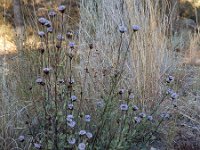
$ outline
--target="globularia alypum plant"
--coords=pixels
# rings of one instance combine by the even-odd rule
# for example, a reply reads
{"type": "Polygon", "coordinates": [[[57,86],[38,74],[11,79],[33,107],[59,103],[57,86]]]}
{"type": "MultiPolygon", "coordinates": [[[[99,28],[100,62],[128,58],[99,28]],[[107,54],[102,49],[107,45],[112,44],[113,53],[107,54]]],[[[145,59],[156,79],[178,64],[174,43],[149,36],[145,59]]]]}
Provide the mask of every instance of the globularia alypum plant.
{"type": "MultiPolygon", "coordinates": [[[[18,138],[21,148],[33,147],[36,149],[51,149],[55,150],[72,149],[77,149],[81,150],[90,149],[127,149],[147,147],[153,140],[154,135],[160,127],[162,122],[170,118],[168,111],[160,114],[157,111],[162,102],[168,97],[167,94],[170,94],[173,101],[177,99],[177,94],[172,90],[164,91],[158,101],[158,105],[152,110],[145,110],[136,100],[139,98],[134,96],[134,91],[124,88],[123,82],[120,82],[125,70],[124,66],[129,54],[130,45],[134,36],[139,32],[141,27],[137,25],[133,25],[131,30],[124,25],[119,25],[118,30],[120,38],[119,45],[116,50],[118,55],[116,60],[116,64],[109,75],[108,80],[109,85],[102,94],[93,101],[87,101],[88,98],[84,97],[84,89],[86,85],[85,81],[80,80],[90,73],[86,64],[85,74],[80,74],[81,78],[75,77],[75,73],[74,60],[79,47],[78,43],[72,31],[68,31],[64,25],[66,24],[66,6],[60,5],[57,11],[50,10],[47,18],[42,17],[38,19],[39,27],[38,35],[41,41],[38,57],[34,59],[40,63],[35,70],[38,75],[34,80],[31,98],[32,102],[32,106],[27,109],[25,118],[26,130],[21,133],[18,138]],[[132,32],[125,50],[122,46],[124,34],[129,31],[132,32]]],[[[89,51],[94,50],[95,42],[87,44],[89,51]]],[[[170,83],[175,79],[170,75],[166,81],[170,83]]],[[[92,57],[89,52],[88,60],[92,57]]],[[[95,76],[90,76],[92,81],[95,76]]],[[[95,92],[91,90],[87,93],[95,92]]]]}

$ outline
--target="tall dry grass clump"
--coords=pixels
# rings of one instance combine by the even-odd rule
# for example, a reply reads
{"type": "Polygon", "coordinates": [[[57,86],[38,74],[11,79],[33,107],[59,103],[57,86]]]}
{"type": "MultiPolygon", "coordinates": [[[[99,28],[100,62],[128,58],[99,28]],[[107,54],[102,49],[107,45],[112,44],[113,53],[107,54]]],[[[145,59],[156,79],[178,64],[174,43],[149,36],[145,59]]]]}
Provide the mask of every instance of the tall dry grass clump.
{"type": "MultiPolygon", "coordinates": [[[[128,0],[124,1],[113,0],[91,1],[87,1],[81,0],[81,7],[80,36],[79,40],[82,45],[95,41],[95,48],[98,54],[99,60],[95,57],[91,57],[90,67],[102,71],[107,69],[109,71],[117,65],[118,52],[116,47],[120,46],[120,35],[117,31],[119,25],[129,26],[127,34],[123,36],[122,41],[124,42],[121,47],[123,53],[124,53],[129,44],[129,39],[132,38],[130,45],[130,50],[127,58],[129,59],[125,62],[124,66],[127,70],[126,74],[123,74],[122,81],[125,85],[127,89],[133,89],[140,98],[140,100],[143,106],[160,94],[161,87],[160,82],[164,74],[168,72],[170,67],[175,66],[174,55],[172,51],[171,40],[170,38],[172,21],[174,6],[170,6],[166,1],[137,1],[139,0],[133,1],[128,0]],[[142,29],[132,37],[130,25],[139,25],[142,29]],[[169,14],[165,14],[168,10],[169,14]]],[[[86,62],[82,58],[82,66],[84,66],[86,62]]],[[[81,50],[83,54],[87,51],[81,50]]],[[[84,49],[83,45],[80,49],[84,49]]]]}

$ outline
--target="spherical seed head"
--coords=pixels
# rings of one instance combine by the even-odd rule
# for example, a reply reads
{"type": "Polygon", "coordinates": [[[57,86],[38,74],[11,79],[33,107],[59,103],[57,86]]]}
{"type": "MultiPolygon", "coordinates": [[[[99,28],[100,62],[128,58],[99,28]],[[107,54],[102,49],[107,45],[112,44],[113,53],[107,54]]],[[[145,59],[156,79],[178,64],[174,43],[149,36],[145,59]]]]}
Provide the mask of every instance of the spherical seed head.
{"type": "Polygon", "coordinates": [[[56,12],[54,10],[50,10],[52,11],[49,11],[48,15],[51,17],[55,17],[56,16],[56,12]]]}
{"type": "Polygon", "coordinates": [[[75,121],[71,121],[67,123],[68,126],[72,128],[74,128],[76,124],[76,122],[75,121]]]}
{"type": "Polygon", "coordinates": [[[41,38],[45,36],[45,32],[41,31],[39,31],[38,34],[41,38]]]}
{"type": "Polygon", "coordinates": [[[76,101],[77,99],[78,98],[74,95],[72,95],[71,98],[72,101],[76,101]]]}
{"type": "Polygon", "coordinates": [[[132,100],[134,99],[134,94],[132,93],[129,94],[129,99],[132,100]]]}
{"type": "Polygon", "coordinates": [[[120,25],[119,28],[120,33],[124,33],[128,30],[127,29],[124,25],[120,25]]]}
{"type": "Polygon", "coordinates": [[[80,136],[82,136],[86,134],[86,131],[84,130],[80,130],[79,133],[80,136]]]}
{"type": "Polygon", "coordinates": [[[120,108],[122,111],[127,111],[128,109],[128,105],[126,104],[122,104],[121,103],[120,108]]]}
{"type": "Polygon", "coordinates": [[[168,113],[164,112],[162,113],[160,114],[162,115],[160,115],[162,119],[164,119],[165,120],[170,118],[170,115],[168,113]]]}
{"type": "Polygon", "coordinates": [[[133,111],[137,111],[139,108],[135,105],[132,107],[133,111]]]}
{"type": "Polygon", "coordinates": [[[145,118],[146,116],[147,115],[143,112],[139,114],[140,119],[141,118],[145,118]]]}
{"type": "Polygon", "coordinates": [[[170,83],[174,81],[174,77],[172,76],[168,76],[166,80],[167,83],[170,83]]]}
{"type": "Polygon", "coordinates": [[[78,148],[80,150],[85,150],[86,148],[86,147],[85,143],[79,143],[78,148]]]}
{"type": "Polygon", "coordinates": [[[170,94],[170,95],[174,93],[175,92],[171,89],[168,89],[166,93],[166,94],[170,94]]]}
{"type": "Polygon", "coordinates": [[[58,10],[62,13],[64,13],[66,8],[64,5],[60,5],[58,8],[58,10]]]}
{"type": "Polygon", "coordinates": [[[76,139],[74,138],[70,138],[69,137],[68,142],[70,145],[74,145],[76,143],[76,139]]]}
{"type": "Polygon", "coordinates": [[[37,143],[34,143],[34,147],[37,149],[41,149],[42,148],[41,144],[37,143]]]}
{"type": "Polygon", "coordinates": [[[36,84],[37,83],[41,85],[45,85],[45,84],[44,80],[40,77],[39,76],[36,80],[36,84]]]}
{"type": "Polygon", "coordinates": [[[73,121],[74,118],[73,115],[70,114],[69,116],[68,114],[66,120],[70,122],[73,121]]]}
{"type": "Polygon", "coordinates": [[[44,68],[43,71],[45,74],[49,74],[49,73],[51,69],[49,68],[44,68]]]}
{"type": "Polygon", "coordinates": [[[43,25],[45,25],[45,24],[48,20],[46,18],[42,17],[38,19],[39,23],[43,25]]]}
{"type": "Polygon", "coordinates": [[[44,25],[47,27],[51,27],[52,25],[51,21],[47,20],[44,25]]]}
{"type": "Polygon", "coordinates": [[[136,123],[140,123],[141,122],[141,118],[139,117],[134,117],[135,124],[136,123]]]}
{"type": "Polygon", "coordinates": [[[73,104],[68,104],[68,108],[69,110],[73,110],[74,106],[73,104]]]}
{"type": "Polygon", "coordinates": [[[89,115],[85,115],[85,120],[86,122],[90,122],[91,120],[91,116],[89,115]]]}
{"type": "Polygon", "coordinates": [[[68,39],[72,39],[73,35],[74,34],[70,31],[69,30],[66,34],[66,35],[68,39]]]}
{"type": "Polygon", "coordinates": [[[91,132],[87,132],[86,135],[88,139],[90,139],[94,136],[93,135],[91,132]]]}
{"type": "Polygon", "coordinates": [[[171,94],[172,101],[173,100],[174,100],[178,98],[178,94],[174,92],[174,93],[171,94]]]}
{"type": "Polygon", "coordinates": [[[23,142],[25,139],[26,138],[22,135],[21,134],[18,138],[19,142],[23,142]]]}
{"type": "Polygon", "coordinates": [[[140,30],[141,27],[137,25],[133,25],[132,28],[135,33],[137,31],[140,30]]]}
{"type": "Polygon", "coordinates": [[[125,93],[125,89],[119,89],[119,93],[120,95],[125,93]]]}
{"type": "Polygon", "coordinates": [[[64,40],[64,36],[62,34],[58,34],[57,37],[58,40],[60,41],[64,40]]]}
{"type": "Polygon", "coordinates": [[[73,48],[74,50],[75,44],[74,42],[70,42],[69,45],[69,46],[72,50],[73,48]]]}
{"type": "Polygon", "coordinates": [[[147,120],[152,121],[153,119],[153,118],[150,114],[148,117],[147,115],[147,120]]]}
{"type": "Polygon", "coordinates": [[[47,30],[48,33],[52,33],[53,32],[53,28],[52,27],[48,27],[47,30]]]}

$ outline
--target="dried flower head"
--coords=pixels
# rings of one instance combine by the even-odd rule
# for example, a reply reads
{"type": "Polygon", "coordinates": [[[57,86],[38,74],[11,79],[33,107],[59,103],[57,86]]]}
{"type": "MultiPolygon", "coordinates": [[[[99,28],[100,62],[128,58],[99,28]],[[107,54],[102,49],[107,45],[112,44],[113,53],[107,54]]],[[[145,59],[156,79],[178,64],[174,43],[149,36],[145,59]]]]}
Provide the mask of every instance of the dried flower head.
{"type": "Polygon", "coordinates": [[[129,99],[132,100],[134,99],[134,94],[132,93],[129,94],[129,99]]]}
{"type": "Polygon", "coordinates": [[[83,143],[79,143],[78,148],[80,150],[85,150],[86,149],[86,145],[83,143]]]}
{"type": "Polygon", "coordinates": [[[45,25],[45,24],[48,20],[46,18],[42,17],[38,19],[39,23],[43,25],[45,25]]]}
{"type": "Polygon", "coordinates": [[[61,42],[57,42],[56,44],[56,48],[59,49],[61,48],[61,42]]]}
{"type": "Polygon", "coordinates": [[[127,111],[128,109],[128,105],[126,104],[122,104],[121,103],[120,108],[122,111],[127,111]]]}
{"type": "Polygon", "coordinates": [[[93,49],[94,47],[93,43],[90,43],[89,46],[90,49],[93,49]]]}
{"type": "Polygon", "coordinates": [[[76,81],[75,80],[71,78],[71,79],[68,80],[69,85],[70,84],[72,84],[76,81]]]}
{"type": "Polygon", "coordinates": [[[104,107],[105,104],[103,100],[100,100],[96,102],[96,104],[97,108],[101,108],[104,107]]]}
{"type": "Polygon", "coordinates": [[[170,83],[174,81],[174,77],[172,76],[168,76],[166,80],[167,83],[170,83]]]}
{"type": "Polygon", "coordinates": [[[150,114],[148,117],[147,115],[147,120],[152,121],[153,119],[153,118],[150,114]]]}
{"type": "Polygon", "coordinates": [[[171,94],[172,101],[173,100],[174,100],[178,98],[178,94],[174,92],[174,93],[171,94]]]}
{"type": "Polygon", "coordinates": [[[20,135],[18,138],[19,142],[24,142],[25,138],[25,136],[24,135],[20,135]]]}
{"type": "Polygon", "coordinates": [[[57,81],[61,84],[63,84],[65,82],[64,79],[60,79],[57,81]]]}
{"type": "Polygon", "coordinates": [[[54,10],[50,10],[52,11],[49,11],[48,15],[51,17],[55,17],[56,16],[56,12],[54,10]]]}
{"type": "Polygon", "coordinates": [[[38,143],[34,143],[34,147],[37,149],[41,149],[42,147],[42,145],[38,143]]]}
{"type": "Polygon", "coordinates": [[[125,89],[119,89],[119,94],[121,95],[125,93],[125,89]]]}
{"type": "Polygon", "coordinates": [[[147,115],[143,112],[141,113],[139,113],[139,117],[141,118],[145,118],[146,116],[147,115]]]}
{"type": "Polygon", "coordinates": [[[62,34],[58,34],[57,36],[57,40],[61,41],[64,40],[64,36],[62,34]]]}
{"type": "Polygon", "coordinates": [[[68,108],[69,110],[73,110],[74,106],[73,104],[68,104],[68,108]]]}
{"type": "Polygon", "coordinates": [[[174,93],[175,92],[171,89],[168,89],[166,93],[166,94],[170,94],[170,95],[174,93]]]}
{"type": "Polygon", "coordinates": [[[76,124],[76,122],[74,121],[69,121],[67,124],[69,127],[74,128],[76,124]]]}
{"type": "Polygon", "coordinates": [[[70,122],[73,121],[74,117],[74,116],[70,114],[69,116],[68,114],[66,120],[70,122]]]}
{"type": "Polygon", "coordinates": [[[85,122],[90,122],[91,120],[91,116],[89,115],[85,115],[85,122]]]}
{"type": "Polygon", "coordinates": [[[44,68],[43,71],[45,74],[49,74],[49,73],[51,69],[47,67],[48,68],[44,68]]]}
{"type": "Polygon", "coordinates": [[[91,132],[87,132],[86,135],[88,139],[90,139],[94,136],[93,135],[91,132]]]}
{"type": "Polygon", "coordinates": [[[52,27],[48,27],[47,30],[48,33],[52,33],[53,32],[53,28],[52,27]]]}
{"type": "Polygon", "coordinates": [[[70,42],[69,45],[69,46],[72,50],[73,48],[74,50],[75,44],[74,42],[70,42]]]}
{"type": "Polygon", "coordinates": [[[44,25],[47,27],[51,27],[52,25],[51,21],[47,20],[44,25]]]}
{"type": "Polygon", "coordinates": [[[120,25],[119,28],[120,33],[124,33],[128,30],[127,29],[124,25],[120,25]]]}
{"type": "Polygon", "coordinates": [[[69,31],[66,33],[66,37],[69,39],[72,39],[73,35],[73,32],[69,31]]]}
{"type": "Polygon", "coordinates": [[[72,101],[76,101],[77,99],[78,98],[74,95],[72,95],[71,98],[72,101]]]}
{"type": "Polygon", "coordinates": [[[164,113],[160,113],[162,114],[160,115],[162,119],[163,119],[166,120],[164,119],[169,119],[170,117],[169,113],[163,112],[164,113]]]}
{"type": "Polygon", "coordinates": [[[66,8],[64,5],[60,5],[58,8],[58,10],[62,13],[64,13],[66,8]]]}
{"type": "Polygon", "coordinates": [[[132,107],[133,111],[137,111],[139,108],[135,105],[132,107]]]}
{"type": "Polygon", "coordinates": [[[45,32],[41,31],[39,31],[38,34],[41,38],[45,36],[45,32]]]}
{"type": "Polygon", "coordinates": [[[140,30],[141,27],[137,25],[133,25],[132,28],[135,33],[137,31],[140,30]]]}
{"type": "Polygon", "coordinates": [[[69,137],[68,142],[70,145],[74,145],[76,143],[76,139],[74,138],[70,138],[69,137]]]}
{"type": "Polygon", "coordinates": [[[37,83],[41,85],[44,86],[45,84],[44,80],[40,77],[39,76],[36,80],[36,84],[37,83]]]}
{"type": "Polygon", "coordinates": [[[86,134],[86,131],[84,130],[80,130],[79,133],[80,136],[82,136],[86,134]]]}
{"type": "Polygon", "coordinates": [[[141,122],[141,118],[139,117],[134,117],[135,124],[136,123],[140,123],[141,122]]]}

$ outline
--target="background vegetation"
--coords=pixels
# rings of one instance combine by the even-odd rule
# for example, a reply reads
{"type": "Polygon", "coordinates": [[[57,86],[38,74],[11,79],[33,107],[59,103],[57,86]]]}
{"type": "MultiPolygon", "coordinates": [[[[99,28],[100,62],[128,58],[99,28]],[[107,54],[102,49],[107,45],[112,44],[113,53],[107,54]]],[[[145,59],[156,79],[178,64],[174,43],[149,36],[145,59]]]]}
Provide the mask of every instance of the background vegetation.
{"type": "Polygon", "coordinates": [[[23,26],[25,30],[22,41],[16,35],[16,23],[13,19],[13,3],[9,1],[1,1],[0,31],[1,55],[1,81],[0,134],[0,149],[82,149],[106,149],[181,149],[195,150],[199,149],[200,129],[199,104],[200,100],[199,67],[200,61],[198,20],[199,22],[199,6],[197,1],[158,1],[105,0],[77,1],[55,1],[25,0],[20,2],[23,18],[23,26]],[[43,16],[52,22],[53,33],[46,33],[47,28],[37,20],[43,16]],[[53,10],[57,13],[56,17],[51,17],[48,13],[53,10]],[[59,4],[66,6],[64,13],[58,8],[59,4]],[[41,35],[38,31],[45,31],[45,38],[41,35]],[[75,118],[69,118],[71,114],[75,118]]]}

